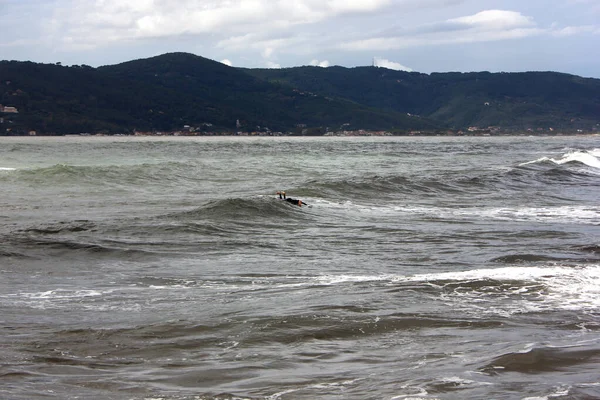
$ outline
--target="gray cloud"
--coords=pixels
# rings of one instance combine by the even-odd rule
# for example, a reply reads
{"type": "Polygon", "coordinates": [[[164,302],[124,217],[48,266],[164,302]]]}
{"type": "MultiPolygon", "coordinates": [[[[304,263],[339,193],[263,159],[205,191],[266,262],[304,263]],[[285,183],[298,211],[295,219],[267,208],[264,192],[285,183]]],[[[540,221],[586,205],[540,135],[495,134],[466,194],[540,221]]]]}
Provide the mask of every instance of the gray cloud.
{"type": "Polygon", "coordinates": [[[477,58],[477,65],[488,59],[490,69],[520,65],[545,69],[568,69],[567,59],[582,59],[578,68],[598,74],[600,57],[589,51],[597,40],[600,29],[595,12],[597,0],[530,0],[526,3],[515,0],[502,0],[503,10],[496,9],[498,0],[177,0],[28,0],[0,0],[0,58],[17,58],[38,61],[61,61],[100,65],[172,51],[188,51],[238,66],[267,67],[302,65],[318,59],[317,65],[367,65],[376,54],[385,60],[402,60],[412,66],[428,70],[440,65],[428,51],[412,50],[433,48],[457,60],[446,58],[447,65],[463,65],[466,70],[474,63],[469,54],[477,58]],[[520,48],[519,60],[504,60],[520,48]],[[480,49],[477,43],[488,43],[480,49]],[[461,48],[459,53],[450,49],[461,48]]]}
{"type": "Polygon", "coordinates": [[[417,46],[458,44],[463,43],[488,42],[519,39],[541,35],[573,35],[583,33],[597,33],[600,26],[561,27],[555,26],[545,28],[539,27],[532,17],[526,16],[516,11],[502,10],[485,10],[477,13],[419,26],[388,29],[372,34],[368,37],[341,43],[340,48],[349,51],[358,51],[367,49],[380,50],[391,50],[417,46]]]}

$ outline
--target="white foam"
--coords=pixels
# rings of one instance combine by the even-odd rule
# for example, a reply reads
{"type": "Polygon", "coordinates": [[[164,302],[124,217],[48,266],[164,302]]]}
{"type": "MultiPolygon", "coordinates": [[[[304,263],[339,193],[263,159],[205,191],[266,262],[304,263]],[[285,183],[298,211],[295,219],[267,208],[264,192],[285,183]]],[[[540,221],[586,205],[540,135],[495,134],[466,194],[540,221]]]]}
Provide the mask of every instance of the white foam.
{"type": "MultiPolygon", "coordinates": [[[[526,267],[516,266],[451,272],[427,273],[410,275],[390,274],[334,274],[310,276],[304,275],[280,277],[270,277],[256,278],[241,284],[232,282],[223,284],[169,287],[170,290],[201,291],[209,290],[244,291],[292,289],[315,286],[331,286],[333,291],[338,286],[362,283],[374,286],[385,287],[407,284],[434,288],[433,296],[455,310],[475,315],[496,315],[507,316],[523,313],[562,310],[596,312],[600,309],[600,264],[578,266],[580,267],[554,265],[526,267]]],[[[111,309],[124,309],[132,304],[108,304],[85,301],[109,294],[117,289],[100,290],[86,289],[56,289],[46,291],[0,295],[0,301],[20,304],[35,308],[69,307],[76,303],[81,307],[96,307],[100,311],[107,311],[111,309]]],[[[146,290],[163,290],[168,288],[153,287],[147,288],[119,288],[119,292],[146,290]]],[[[139,310],[138,305],[134,305],[134,310],[139,310]]]]}
{"type": "Polygon", "coordinates": [[[524,222],[559,223],[572,223],[595,224],[600,223],[600,207],[592,207],[582,206],[529,207],[477,208],[479,207],[465,208],[430,208],[406,210],[404,211],[410,214],[418,213],[443,219],[451,219],[456,220],[477,218],[477,219],[524,222]]]}
{"type": "Polygon", "coordinates": [[[548,400],[553,398],[566,396],[570,393],[570,388],[565,386],[561,386],[563,387],[558,387],[554,389],[554,393],[550,394],[546,396],[538,396],[522,398],[521,400],[548,400]]]}
{"type": "Polygon", "coordinates": [[[285,390],[266,397],[266,399],[271,400],[277,400],[286,395],[303,390],[308,389],[336,389],[343,390],[343,387],[353,384],[361,379],[352,379],[341,382],[325,383],[318,383],[306,386],[305,388],[301,388],[291,389],[285,390]]]}
{"type": "Polygon", "coordinates": [[[487,386],[494,385],[493,383],[489,382],[478,382],[473,380],[461,378],[456,376],[452,376],[454,377],[450,377],[442,378],[441,381],[446,384],[452,384],[456,386],[457,387],[462,388],[468,386],[487,386]]]}
{"type": "MultiPolygon", "coordinates": [[[[413,277],[413,279],[448,280],[452,282],[489,280],[504,281],[522,281],[525,285],[506,290],[501,295],[506,297],[515,296],[518,300],[510,306],[502,305],[496,306],[496,311],[503,313],[509,313],[548,310],[596,310],[600,308],[600,264],[579,268],[555,266],[551,267],[508,267],[489,270],[477,270],[454,273],[436,274],[413,277]],[[526,294],[532,296],[531,301],[521,292],[523,287],[527,288],[526,294]],[[543,290],[538,289],[541,284],[543,290]]],[[[455,293],[456,298],[465,297],[468,301],[475,297],[486,302],[496,302],[486,293],[477,292],[455,293]]]]}
{"type": "Polygon", "coordinates": [[[382,282],[386,284],[419,283],[432,285],[441,289],[450,285],[463,287],[463,290],[441,291],[440,297],[444,300],[466,312],[493,314],[508,316],[517,313],[534,312],[552,310],[597,311],[600,307],[600,265],[592,265],[578,268],[563,266],[531,267],[507,267],[491,269],[481,269],[458,272],[419,274],[411,276],[393,275],[325,275],[314,278],[321,285],[339,285],[347,283],[368,282],[382,282]],[[506,287],[499,288],[497,284],[491,282],[489,286],[470,288],[469,283],[484,281],[507,282],[506,287]],[[517,280],[520,284],[509,285],[517,280]]]}
{"type": "Polygon", "coordinates": [[[432,207],[386,206],[343,205],[329,202],[328,207],[341,209],[359,214],[402,215],[406,215],[412,218],[419,217],[459,220],[479,219],[505,221],[553,223],[567,223],[600,224],[600,207],[593,207],[584,205],[572,206],[532,207],[508,207],[496,208],[476,207],[454,208],[432,207]]]}
{"type": "Polygon", "coordinates": [[[104,294],[112,291],[86,290],[73,290],[57,289],[43,292],[31,293],[21,293],[20,296],[28,299],[35,300],[42,300],[65,299],[76,299],[90,297],[102,296],[104,294]]]}
{"type": "Polygon", "coordinates": [[[44,309],[64,306],[65,304],[80,303],[86,299],[99,297],[113,292],[113,290],[100,290],[84,289],[78,290],[56,289],[42,292],[24,292],[13,294],[0,295],[0,299],[16,304],[20,304],[37,309],[44,309]]]}
{"type": "Polygon", "coordinates": [[[524,166],[532,164],[540,163],[548,161],[550,161],[552,160],[548,157],[542,157],[535,160],[526,162],[519,164],[519,166],[524,166]]]}
{"type": "Polygon", "coordinates": [[[579,223],[587,223],[596,224],[600,223],[600,208],[596,207],[582,206],[560,206],[556,207],[531,207],[509,208],[500,208],[479,210],[478,213],[482,216],[500,220],[527,221],[570,223],[574,222],[579,223]]]}
{"type": "Polygon", "coordinates": [[[314,286],[339,286],[360,283],[382,286],[400,285],[406,283],[439,288],[439,298],[451,306],[468,313],[509,316],[513,314],[553,310],[576,310],[597,311],[600,307],[600,265],[590,265],[579,267],[549,265],[536,267],[508,267],[449,272],[408,275],[386,274],[332,274],[313,276],[286,276],[286,282],[281,282],[280,278],[254,279],[249,285],[245,284],[241,286],[237,284],[201,285],[196,289],[251,291],[277,289],[293,289],[314,286]],[[484,282],[473,287],[472,283],[484,282]]]}
{"type": "Polygon", "coordinates": [[[533,161],[527,162],[520,164],[520,166],[544,162],[552,162],[558,165],[561,165],[573,162],[577,162],[582,163],[590,167],[596,168],[600,169],[600,149],[596,149],[589,151],[572,151],[565,154],[560,159],[556,159],[547,157],[543,157],[533,161]]]}
{"type": "Polygon", "coordinates": [[[127,305],[119,304],[112,305],[104,304],[97,304],[89,305],[84,304],[80,306],[86,310],[97,312],[109,312],[118,311],[123,312],[121,311],[130,312],[141,312],[143,308],[141,304],[131,304],[127,305]]]}
{"type": "Polygon", "coordinates": [[[409,394],[409,393],[392,396],[390,400],[435,400],[438,398],[424,397],[425,396],[429,396],[429,394],[424,388],[417,386],[402,385],[400,388],[402,391],[409,392],[415,392],[409,394]]]}
{"type": "Polygon", "coordinates": [[[394,275],[380,275],[376,276],[364,275],[325,275],[323,276],[316,277],[316,280],[319,285],[333,285],[347,283],[359,283],[363,282],[386,281],[390,281],[394,279],[394,275]]]}
{"type": "Polygon", "coordinates": [[[590,152],[581,152],[578,151],[565,154],[562,159],[556,160],[552,159],[552,161],[560,165],[571,162],[578,162],[582,163],[591,167],[600,169],[600,160],[590,152]]]}
{"type": "Polygon", "coordinates": [[[150,289],[161,290],[180,289],[190,289],[192,288],[188,285],[178,284],[174,285],[150,285],[149,287],[150,289]]]}
{"type": "Polygon", "coordinates": [[[12,171],[16,170],[16,168],[2,167],[0,167],[0,171],[12,171]]]}

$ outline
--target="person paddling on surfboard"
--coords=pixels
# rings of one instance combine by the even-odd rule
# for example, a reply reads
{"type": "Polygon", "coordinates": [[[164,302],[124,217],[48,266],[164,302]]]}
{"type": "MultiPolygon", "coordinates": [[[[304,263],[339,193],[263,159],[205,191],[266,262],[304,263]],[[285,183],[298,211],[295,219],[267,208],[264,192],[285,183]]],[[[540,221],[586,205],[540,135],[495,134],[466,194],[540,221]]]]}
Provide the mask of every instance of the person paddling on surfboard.
{"type": "Polygon", "coordinates": [[[275,193],[278,195],[279,195],[279,199],[284,200],[298,206],[306,205],[308,204],[302,201],[302,200],[290,198],[287,198],[285,191],[279,191],[275,193]]]}

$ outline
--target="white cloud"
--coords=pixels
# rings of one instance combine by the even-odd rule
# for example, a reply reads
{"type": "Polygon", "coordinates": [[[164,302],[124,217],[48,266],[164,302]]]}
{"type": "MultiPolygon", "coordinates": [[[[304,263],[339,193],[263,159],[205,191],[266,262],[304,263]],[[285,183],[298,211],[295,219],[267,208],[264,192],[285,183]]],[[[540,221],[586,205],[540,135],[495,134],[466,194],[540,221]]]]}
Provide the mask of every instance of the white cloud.
{"type": "Polygon", "coordinates": [[[175,51],[187,51],[217,60],[232,60],[250,67],[299,65],[316,58],[310,65],[329,66],[327,59],[349,66],[357,62],[367,63],[371,54],[378,53],[389,59],[390,67],[401,68],[393,60],[410,60],[412,66],[421,70],[489,68],[502,64],[514,69],[524,65],[528,68],[559,69],[580,73],[572,66],[584,64],[588,75],[597,76],[599,57],[593,50],[600,31],[599,12],[600,0],[528,0],[525,7],[516,1],[479,0],[74,0],[0,0],[0,57],[52,62],[56,59],[73,64],[101,65],[175,51]],[[440,55],[432,56],[426,46],[434,46],[448,58],[448,63],[439,63],[440,55]],[[500,56],[505,52],[519,55],[519,59],[500,56]],[[456,44],[463,44],[460,54],[451,48],[456,44]],[[466,46],[478,42],[489,46],[466,46]],[[477,60],[487,60],[490,66],[485,66],[477,60]],[[573,61],[566,65],[566,54],[573,61]]]}
{"type": "Polygon", "coordinates": [[[475,28],[490,30],[504,30],[516,28],[532,26],[535,25],[531,17],[527,17],[518,12],[513,11],[495,10],[486,10],[473,15],[448,20],[448,22],[475,28]]]}
{"type": "Polygon", "coordinates": [[[215,44],[215,49],[221,50],[228,54],[234,53],[238,54],[251,52],[249,53],[259,54],[265,60],[273,61],[281,55],[305,53],[313,51],[314,47],[310,45],[312,38],[308,35],[300,34],[283,36],[276,38],[271,38],[268,34],[251,33],[244,35],[231,37],[220,41],[215,44]]]}
{"type": "Polygon", "coordinates": [[[414,70],[401,64],[396,62],[391,61],[386,59],[375,57],[374,60],[374,66],[384,68],[400,71],[404,71],[411,72],[414,70]]]}
{"type": "Polygon", "coordinates": [[[560,29],[557,29],[552,32],[554,36],[560,37],[564,37],[576,35],[587,34],[600,35],[600,26],[596,25],[587,25],[585,26],[577,26],[575,27],[571,26],[560,29]]]}
{"type": "Polygon", "coordinates": [[[267,61],[266,66],[267,68],[272,69],[280,69],[281,67],[281,65],[277,63],[271,61],[267,61]]]}
{"type": "Polygon", "coordinates": [[[488,10],[471,15],[452,19],[432,24],[427,24],[410,29],[385,31],[370,38],[361,39],[342,43],[339,47],[346,50],[391,50],[430,45],[438,45],[495,41],[521,38],[548,33],[548,30],[538,28],[532,18],[525,16],[518,12],[498,10],[488,10]]]}
{"type": "Polygon", "coordinates": [[[357,12],[374,11],[378,9],[382,8],[391,4],[391,0],[328,0],[323,2],[315,1],[312,3],[316,4],[320,4],[336,13],[357,12]]]}
{"type": "Polygon", "coordinates": [[[273,55],[274,49],[271,47],[265,47],[267,48],[263,49],[262,53],[261,53],[264,58],[269,58],[273,55]]]}
{"type": "Polygon", "coordinates": [[[328,60],[320,61],[315,59],[310,62],[311,67],[312,66],[316,66],[326,68],[330,66],[330,64],[328,60]]]}
{"type": "Polygon", "coordinates": [[[53,33],[87,45],[100,45],[123,40],[191,35],[213,34],[221,36],[225,33],[235,35],[284,29],[297,25],[318,23],[338,15],[375,12],[391,5],[394,0],[228,0],[224,1],[208,0],[111,0],[64,0],[61,7],[56,9],[52,17],[53,33]]]}
{"type": "Polygon", "coordinates": [[[224,59],[220,61],[222,63],[226,65],[231,67],[233,65],[231,61],[228,59],[224,59]]]}

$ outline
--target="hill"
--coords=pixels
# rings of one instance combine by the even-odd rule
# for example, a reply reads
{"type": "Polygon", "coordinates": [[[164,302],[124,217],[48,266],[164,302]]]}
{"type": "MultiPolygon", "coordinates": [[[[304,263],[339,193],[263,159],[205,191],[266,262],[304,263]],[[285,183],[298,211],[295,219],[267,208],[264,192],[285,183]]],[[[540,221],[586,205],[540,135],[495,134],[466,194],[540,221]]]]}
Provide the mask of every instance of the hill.
{"type": "Polygon", "coordinates": [[[467,73],[434,73],[429,75],[420,73],[397,71],[372,67],[342,68],[298,67],[278,70],[254,69],[247,72],[262,79],[324,94],[348,99],[364,105],[390,111],[405,112],[439,121],[457,128],[498,126],[506,128],[521,129],[540,127],[551,127],[572,129],[583,128],[589,129],[600,122],[600,80],[552,72],[500,73],[479,72],[467,73]]]}
{"type": "Polygon", "coordinates": [[[19,114],[4,114],[0,134],[31,131],[60,134],[87,132],[127,133],[135,131],[173,131],[188,125],[217,131],[256,130],[291,131],[299,126],[316,128],[312,132],[322,134],[326,128],[337,129],[347,123],[351,129],[421,130],[434,131],[439,129],[495,126],[511,129],[544,128],[593,130],[600,124],[600,80],[550,72],[506,73],[441,73],[427,74],[403,72],[371,67],[343,68],[302,67],[283,69],[253,69],[233,68],[205,58],[185,53],[171,53],[155,57],[95,68],[87,66],[67,66],[28,62],[0,61],[0,104],[18,108],[19,114]]]}
{"type": "Polygon", "coordinates": [[[354,128],[390,129],[394,127],[412,129],[435,129],[442,124],[418,118],[410,118],[406,114],[380,110],[349,101],[301,91],[254,77],[243,70],[229,67],[220,63],[186,53],[172,53],[156,57],[97,68],[82,66],[66,66],[20,62],[0,62],[0,76],[4,84],[0,89],[0,103],[19,108],[20,114],[16,119],[19,126],[44,132],[74,133],[103,131],[116,133],[131,132],[135,130],[177,130],[185,125],[210,127],[216,130],[235,130],[238,119],[244,130],[266,129],[289,130],[299,125],[313,127],[338,127],[348,122],[354,128]]]}

